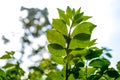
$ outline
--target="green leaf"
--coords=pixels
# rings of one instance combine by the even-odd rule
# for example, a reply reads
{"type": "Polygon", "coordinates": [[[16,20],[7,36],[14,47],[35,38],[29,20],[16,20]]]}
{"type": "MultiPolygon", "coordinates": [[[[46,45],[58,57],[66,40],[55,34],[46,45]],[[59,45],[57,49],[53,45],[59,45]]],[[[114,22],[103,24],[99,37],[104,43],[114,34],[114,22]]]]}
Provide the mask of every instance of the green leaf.
{"type": "Polygon", "coordinates": [[[112,55],[110,53],[106,53],[106,57],[107,56],[110,58],[112,58],[112,55]]]}
{"type": "Polygon", "coordinates": [[[89,64],[89,66],[93,66],[95,68],[107,68],[110,64],[110,63],[107,59],[101,58],[103,59],[96,59],[92,60],[89,64]]]}
{"type": "Polygon", "coordinates": [[[52,26],[58,31],[62,34],[63,34],[67,36],[68,32],[67,31],[67,27],[65,23],[60,19],[53,19],[52,26]]]}
{"type": "Polygon", "coordinates": [[[6,54],[1,57],[0,58],[1,59],[10,59],[12,57],[8,54],[6,54]]]}
{"type": "Polygon", "coordinates": [[[47,37],[48,41],[52,44],[58,44],[62,46],[64,49],[65,47],[65,40],[62,34],[61,34],[55,30],[48,30],[47,33],[47,37]]]}
{"type": "Polygon", "coordinates": [[[85,37],[84,34],[79,34],[75,36],[70,42],[69,49],[83,48],[90,47],[88,46],[94,45],[94,42],[92,41],[90,41],[90,35],[86,34],[85,33],[85,37]]]}
{"type": "Polygon", "coordinates": [[[8,63],[4,66],[2,67],[5,68],[10,68],[15,66],[17,64],[8,63]]]}
{"type": "Polygon", "coordinates": [[[6,51],[6,53],[1,57],[0,58],[1,59],[8,59],[12,58],[15,52],[13,51],[10,52],[6,51]]]}
{"type": "Polygon", "coordinates": [[[72,50],[70,54],[74,55],[75,56],[83,56],[88,54],[88,51],[85,49],[81,49],[83,50],[75,49],[77,50],[72,50]]]}
{"type": "Polygon", "coordinates": [[[56,71],[54,72],[50,72],[47,76],[46,80],[64,80],[60,71],[56,71]]]}
{"type": "Polygon", "coordinates": [[[92,31],[95,27],[95,25],[89,22],[84,22],[82,23],[78,25],[77,25],[72,34],[72,37],[76,36],[76,35],[81,33],[90,34],[91,36],[92,31]]]}
{"type": "Polygon", "coordinates": [[[120,72],[120,61],[118,61],[116,67],[117,65],[117,68],[120,72]]]}
{"type": "Polygon", "coordinates": [[[6,76],[5,72],[1,69],[0,70],[0,77],[5,77],[6,76]]]}
{"type": "Polygon", "coordinates": [[[73,27],[81,23],[82,22],[82,18],[81,18],[83,15],[83,13],[79,13],[75,14],[75,15],[72,22],[72,27],[73,27]]]}
{"type": "Polygon", "coordinates": [[[120,77],[119,77],[115,80],[120,80],[120,77]]]}
{"type": "Polygon", "coordinates": [[[103,52],[104,51],[96,47],[91,47],[93,48],[88,49],[88,54],[84,57],[88,60],[99,57],[103,52]]]}
{"type": "Polygon", "coordinates": [[[10,52],[6,51],[6,54],[13,55],[16,53],[13,51],[10,52]]]}
{"type": "Polygon", "coordinates": [[[97,68],[87,68],[87,77],[89,77],[93,74],[95,73],[96,69],[97,68]]]}
{"type": "Polygon", "coordinates": [[[65,63],[69,62],[73,59],[73,55],[70,54],[70,55],[64,57],[64,62],[67,62],[65,63]]]}
{"type": "Polygon", "coordinates": [[[63,10],[62,10],[58,8],[58,11],[60,19],[61,19],[68,25],[70,25],[70,22],[68,17],[63,10]]]}
{"type": "Polygon", "coordinates": [[[85,21],[91,18],[93,16],[82,16],[82,20],[85,21]]]}
{"type": "Polygon", "coordinates": [[[107,73],[109,77],[115,77],[115,78],[119,77],[119,73],[113,68],[109,68],[111,69],[108,69],[106,73],[107,73]]]}
{"type": "Polygon", "coordinates": [[[58,64],[64,64],[63,58],[61,57],[57,57],[53,55],[52,56],[52,60],[58,64]]]}
{"type": "Polygon", "coordinates": [[[73,13],[72,9],[68,6],[66,10],[66,13],[68,17],[72,20],[72,17],[73,13]]]}
{"type": "Polygon", "coordinates": [[[83,62],[79,62],[75,65],[78,67],[84,67],[84,63],[83,62]]]}
{"type": "Polygon", "coordinates": [[[65,49],[61,46],[57,44],[49,44],[48,47],[49,52],[53,55],[56,56],[60,57],[65,56],[65,49]]]}
{"type": "Polygon", "coordinates": [[[81,11],[81,6],[76,12],[76,14],[80,13],[81,11]]]}
{"type": "Polygon", "coordinates": [[[83,41],[90,40],[91,35],[89,34],[81,33],[76,35],[75,34],[74,39],[78,39],[83,41]]]}

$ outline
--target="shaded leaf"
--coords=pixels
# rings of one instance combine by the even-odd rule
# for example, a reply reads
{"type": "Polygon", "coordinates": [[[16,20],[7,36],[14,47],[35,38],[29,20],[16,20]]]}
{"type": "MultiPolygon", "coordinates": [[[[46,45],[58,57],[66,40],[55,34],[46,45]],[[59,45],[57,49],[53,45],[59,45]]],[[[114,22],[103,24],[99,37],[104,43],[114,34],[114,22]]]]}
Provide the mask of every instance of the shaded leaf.
{"type": "Polygon", "coordinates": [[[101,59],[96,59],[92,60],[89,64],[89,66],[93,66],[95,68],[107,68],[110,64],[111,63],[107,60],[103,58],[101,59]]]}
{"type": "Polygon", "coordinates": [[[104,51],[96,47],[94,47],[89,49],[88,50],[88,54],[84,57],[88,60],[99,57],[103,52],[104,51]]]}
{"type": "Polygon", "coordinates": [[[119,73],[113,68],[109,68],[111,69],[108,69],[106,73],[107,73],[109,77],[114,77],[115,78],[119,77],[119,73]]]}
{"type": "Polygon", "coordinates": [[[116,67],[117,65],[117,68],[120,72],[120,61],[118,61],[116,67]]]}
{"type": "Polygon", "coordinates": [[[106,53],[106,57],[107,56],[110,58],[112,58],[112,55],[110,53],[106,53]]]}
{"type": "Polygon", "coordinates": [[[75,39],[84,40],[82,41],[90,40],[91,35],[89,34],[81,33],[76,35],[75,34],[74,39],[75,39]]]}

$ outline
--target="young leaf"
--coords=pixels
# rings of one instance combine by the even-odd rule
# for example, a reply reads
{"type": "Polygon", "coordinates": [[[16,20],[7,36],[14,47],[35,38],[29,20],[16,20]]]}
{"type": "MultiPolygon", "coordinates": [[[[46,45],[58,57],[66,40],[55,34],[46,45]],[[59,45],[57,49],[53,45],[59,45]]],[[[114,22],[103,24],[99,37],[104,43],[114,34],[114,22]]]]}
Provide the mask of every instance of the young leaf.
{"type": "Polygon", "coordinates": [[[70,25],[70,22],[68,17],[63,10],[62,10],[58,8],[58,11],[60,19],[61,19],[68,25],[70,25]]]}
{"type": "Polygon", "coordinates": [[[83,15],[83,13],[77,13],[79,14],[75,14],[75,15],[72,22],[72,27],[73,27],[81,23],[82,22],[82,18],[81,18],[83,15]]]}
{"type": "Polygon", "coordinates": [[[89,22],[84,22],[82,23],[78,25],[77,25],[72,34],[72,38],[73,37],[78,34],[83,33],[87,34],[91,34],[93,29],[96,27],[95,25],[89,22]]]}
{"type": "Polygon", "coordinates": [[[82,16],[82,20],[85,21],[91,18],[91,16],[82,16]]]}
{"type": "Polygon", "coordinates": [[[65,50],[62,46],[55,44],[50,44],[49,43],[48,48],[49,51],[52,55],[60,57],[65,56],[65,50]]]}
{"type": "Polygon", "coordinates": [[[52,44],[58,44],[62,46],[64,49],[65,47],[65,40],[62,34],[61,34],[55,30],[48,30],[47,33],[47,37],[48,41],[52,44]]]}
{"type": "Polygon", "coordinates": [[[52,26],[58,31],[62,34],[63,34],[67,36],[68,32],[67,31],[67,27],[65,23],[60,19],[53,19],[52,26]]]}
{"type": "Polygon", "coordinates": [[[66,10],[66,13],[68,17],[72,20],[72,16],[73,14],[72,9],[68,6],[66,10]]]}

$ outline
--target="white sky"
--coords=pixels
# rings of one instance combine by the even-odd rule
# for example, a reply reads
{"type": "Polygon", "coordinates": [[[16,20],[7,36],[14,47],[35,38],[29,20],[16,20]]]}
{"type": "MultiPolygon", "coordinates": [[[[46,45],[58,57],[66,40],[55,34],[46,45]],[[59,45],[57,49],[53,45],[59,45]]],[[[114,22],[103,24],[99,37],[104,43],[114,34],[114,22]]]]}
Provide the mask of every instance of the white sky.
{"type": "Polygon", "coordinates": [[[22,31],[21,26],[22,28],[21,22],[19,22],[19,18],[22,14],[20,10],[21,6],[27,7],[30,8],[32,7],[37,8],[44,9],[42,8],[47,7],[49,12],[49,18],[51,22],[52,20],[52,18],[56,18],[58,16],[57,13],[57,9],[55,8],[59,8],[65,10],[67,6],[70,6],[72,8],[79,9],[77,8],[82,7],[82,11],[84,11],[86,15],[93,16],[93,18],[89,21],[91,21],[97,25],[97,28],[94,30],[92,38],[97,38],[98,40],[97,39],[98,46],[102,46],[107,47],[113,49],[112,53],[113,57],[113,59],[111,59],[113,65],[115,62],[115,65],[117,61],[120,60],[120,42],[119,44],[120,39],[119,34],[120,34],[119,29],[120,31],[120,25],[119,20],[120,22],[120,17],[118,13],[120,13],[120,8],[118,3],[120,2],[119,0],[3,0],[1,1],[0,2],[0,38],[3,34],[7,36],[6,37],[14,39],[13,41],[14,42],[8,45],[10,46],[5,47],[2,43],[2,41],[0,41],[0,51],[1,55],[4,51],[13,50],[18,51],[20,48],[19,40],[20,39],[16,38],[23,34],[22,31]],[[13,34],[15,34],[14,36],[13,38],[13,34]]]}

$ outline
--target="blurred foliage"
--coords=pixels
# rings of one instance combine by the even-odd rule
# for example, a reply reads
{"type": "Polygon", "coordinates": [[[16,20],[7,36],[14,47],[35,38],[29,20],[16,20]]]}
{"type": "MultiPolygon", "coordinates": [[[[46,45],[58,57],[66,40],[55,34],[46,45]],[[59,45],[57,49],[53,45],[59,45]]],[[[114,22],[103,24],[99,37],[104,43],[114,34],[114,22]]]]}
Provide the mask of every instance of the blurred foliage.
{"type": "Polygon", "coordinates": [[[44,49],[45,46],[41,46],[38,42],[38,46],[37,49],[32,48],[32,44],[36,43],[32,41],[34,40],[31,40],[30,37],[32,37],[35,41],[38,37],[38,40],[44,33],[45,35],[46,30],[51,28],[50,23],[48,17],[48,12],[47,8],[46,8],[42,10],[41,10],[37,8],[29,8],[21,7],[21,11],[22,11],[26,10],[28,13],[28,14],[25,18],[21,18],[21,22],[23,23],[24,33],[23,37],[21,39],[22,48],[21,53],[24,54],[25,45],[28,44],[30,47],[31,45],[32,51],[31,53],[34,54],[36,54],[40,52],[40,51],[44,49]]]}

